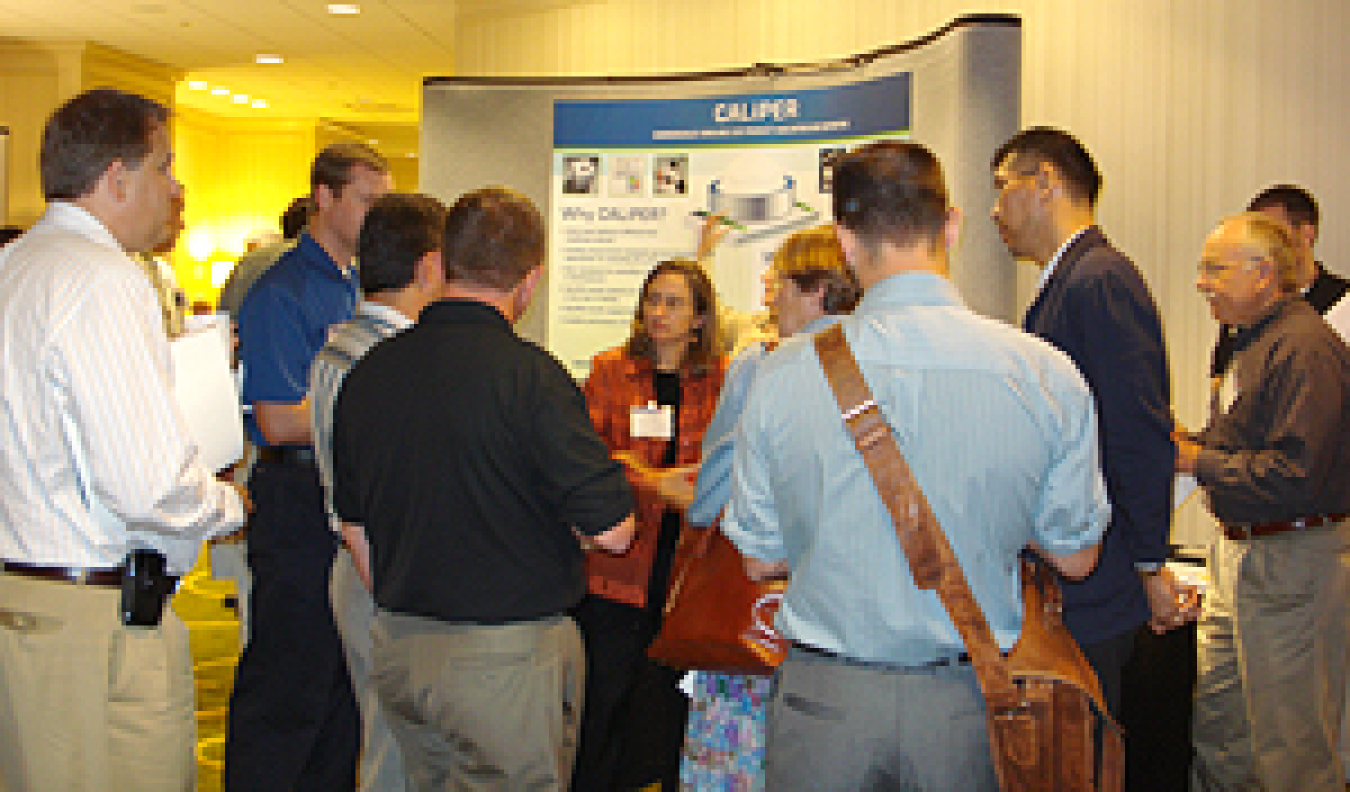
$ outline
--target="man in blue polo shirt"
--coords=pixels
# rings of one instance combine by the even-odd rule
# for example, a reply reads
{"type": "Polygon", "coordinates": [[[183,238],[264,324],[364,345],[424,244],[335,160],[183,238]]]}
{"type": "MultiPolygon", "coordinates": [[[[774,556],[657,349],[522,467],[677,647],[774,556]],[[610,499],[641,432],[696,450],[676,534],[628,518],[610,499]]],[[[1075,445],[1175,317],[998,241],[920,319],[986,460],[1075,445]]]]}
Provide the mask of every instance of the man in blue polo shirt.
{"type": "Polygon", "coordinates": [[[312,216],[300,240],[250,288],[238,316],[244,404],[252,408],[245,425],[260,454],[249,483],[256,510],[249,524],[249,563],[254,582],[251,606],[252,635],[239,663],[230,709],[224,780],[227,789],[345,790],[355,788],[360,722],[328,596],[328,575],[338,545],[328,526],[312,445],[307,392],[310,364],[327,337],[330,326],[349,320],[359,295],[353,258],[361,225],[370,204],[392,187],[387,164],[377,152],[362,144],[333,144],[318,154],[311,171],[312,216]]]}

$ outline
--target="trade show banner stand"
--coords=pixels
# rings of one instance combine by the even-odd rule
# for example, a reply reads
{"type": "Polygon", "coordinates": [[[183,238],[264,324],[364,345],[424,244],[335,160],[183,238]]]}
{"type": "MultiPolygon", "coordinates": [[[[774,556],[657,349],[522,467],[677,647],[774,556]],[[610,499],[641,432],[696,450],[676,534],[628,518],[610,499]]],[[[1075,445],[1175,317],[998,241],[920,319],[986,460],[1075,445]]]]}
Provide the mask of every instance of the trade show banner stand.
{"type": "Polygon", "coordinates": [[[694,255],[700,226],[710,212],[726,218],[730,232],[708,264],[721,301],[742,312],[761,309],[760,277],[778,245],[795,231],[830,222],[831,164],[843,151],[879,139],[909,139],[933,148],[943,163],[954,203],[972,217],[953,256],[953,279],[972,309],[1014,322],[1016,271],[991,222],[980,222],[993,202],[989,163],[995,148],[1018,129],[1021,29],[1016,16],[964,16],[923,39],[827,63],[755,66],[739,71],[668,76],[573,79],[428,79],[423,89],[422,188],[450,204],[462,193],[489,184],[509,185],[530,197],[544,213],[549,227],[548,284],[520,325],[523,333],[546,346],[578,377],[586,376],[590,356],[627,338],[641,280],[659,260],[694,255]]]}

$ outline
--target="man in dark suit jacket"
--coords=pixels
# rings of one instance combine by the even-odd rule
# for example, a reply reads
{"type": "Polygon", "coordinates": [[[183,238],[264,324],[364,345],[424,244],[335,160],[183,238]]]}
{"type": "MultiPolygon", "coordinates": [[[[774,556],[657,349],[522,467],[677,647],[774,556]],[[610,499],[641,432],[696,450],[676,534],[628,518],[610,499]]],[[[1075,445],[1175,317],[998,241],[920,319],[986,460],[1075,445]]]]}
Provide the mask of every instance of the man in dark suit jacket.
{"type": "Polygon", "coordinates": [[[1036,262],[1044,271],[1038,294],[1024,318],[1024,328],[1056,345],[1072,358],[1094,393],[1102,442],[1103,468],[1113,512],[1097,569],[1081,582],[1063,581],[1066,622],[1099,677],[1110,710],[1119,718],[1122,672],[1143,623],[1160,633],[1194,619],[1199,611],[1195,593],[1162,566],[1169,554],[1173,445],[1168,370],[1159,314],[1139,270],[1109,243],[1095,223],[1095,208],[1101,180],[1093,159],[1075,138],[1059,130],[1037,128],[1023,131],[1002,146],[992,160],[998,199],[991,215],[1012,255],[1036,262]]]}
{"type": "MultiPolygon", "coordinates": [[[[1301,274],[1299,287],[1306,301],[1319,313],[1325,315],[1350,289],[1350,281],[1332,274],[1314,258],[1313,250],[1319,231],[1320,214],[1317,203],[1311,194],[1302,188],[1291,184],[1279,184],[1263,190],[1248,205],[1247,212],[1261,212],[1289,227],[1299,243],[1306,265],[1301,274]]],[[[1212,356],[1210,372],[1213,389],[1216,395],[1235,351],[1233,329],[1227,325],[1221,325],[1212,356]]]]}

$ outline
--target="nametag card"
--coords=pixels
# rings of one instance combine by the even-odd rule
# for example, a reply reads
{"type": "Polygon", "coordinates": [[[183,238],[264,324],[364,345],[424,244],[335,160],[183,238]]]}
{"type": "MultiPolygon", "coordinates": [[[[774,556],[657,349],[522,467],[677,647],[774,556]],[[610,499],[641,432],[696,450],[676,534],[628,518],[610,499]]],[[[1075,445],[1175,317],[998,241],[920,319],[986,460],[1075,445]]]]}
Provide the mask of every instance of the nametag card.
{"type": "Polygon", "coordinates": [[[673,435],[673,412],[670,406],[650,402],[645,406],[634,406],[630,408],[630,435],[634,438],[649,438],[669,440],[673,435]]]}

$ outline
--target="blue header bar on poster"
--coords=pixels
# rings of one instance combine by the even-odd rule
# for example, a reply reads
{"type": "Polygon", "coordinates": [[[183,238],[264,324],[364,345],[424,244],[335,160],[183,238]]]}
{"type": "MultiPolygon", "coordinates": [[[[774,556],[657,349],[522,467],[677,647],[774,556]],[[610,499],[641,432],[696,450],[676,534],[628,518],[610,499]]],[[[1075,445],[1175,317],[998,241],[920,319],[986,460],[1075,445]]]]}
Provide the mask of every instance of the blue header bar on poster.
{"type": "Polygon", "coordinates": [[[729,94],[688,98],[584,102],[556,101],[554,108],[554,148],[643,148],[783,144],[906,132],[910,125],[911,74],[903,73],[882,78],[823,89],[747,94],[729,94]]]}

